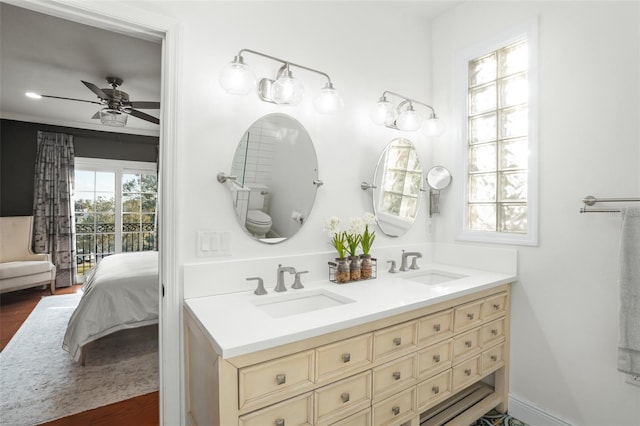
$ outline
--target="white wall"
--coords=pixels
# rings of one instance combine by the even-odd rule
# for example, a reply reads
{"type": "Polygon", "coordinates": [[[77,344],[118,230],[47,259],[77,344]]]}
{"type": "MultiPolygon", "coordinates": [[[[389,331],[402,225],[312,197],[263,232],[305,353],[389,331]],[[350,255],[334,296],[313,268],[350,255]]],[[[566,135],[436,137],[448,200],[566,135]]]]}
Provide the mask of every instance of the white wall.
{"type": "MultiPolygon", "coordinates": [[[[465,2],[465,3],[433,20],[434,103],[440,107],[440,116],[450,122],[454,111],[452,65],[455,53],[537,16],[539,22],[539,160],[540,170],[539,247],[519,247],[519,279],[514,288],[512,304],[511,389],[512,396],[576,425],[640,425],[640,388],[624,383],[624,376],[616,371],[618,308],[618,292],[616,267],[619,238],[619,215],[580,214],[581,200],[586,195],[605,197],[640,197],[640,3],[603,1],[573,2],[465,2]]],[[[460,177],[455,175],[452,187],[441,199],[443,215],[434,220],[436,242],[453,242],[457,225],[452,214],[454,203],[460,201],[460,177]]],[[[434,146],[436,160],[454,169],[458,159],[454,157],[454,133],[449,133],[434,146]]]]}

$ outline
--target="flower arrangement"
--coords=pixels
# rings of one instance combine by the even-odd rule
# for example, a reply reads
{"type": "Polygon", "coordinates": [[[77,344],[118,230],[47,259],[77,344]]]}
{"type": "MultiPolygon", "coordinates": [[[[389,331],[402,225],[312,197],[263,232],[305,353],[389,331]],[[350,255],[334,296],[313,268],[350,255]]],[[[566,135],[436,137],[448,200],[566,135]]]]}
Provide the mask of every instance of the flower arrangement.
{"type": "Polygon", "coordinates": [[[338,258],[342,258],[346,257],[347,249],[347,235],[345,231],[341,231],[339,227],[340,223],[340,219],[334,216],[327,220],[324,224],[324,231],[328,233],[330,237],[330,242],[338,254],[338,258]]]}
{"type": "Polygon", "coordinates": [[[363,255],[369,255],[370,250],[375,240],[375,231],[370,231],[368,226],[377,223],[376,217],[371,213],[366,213],[363,219],[365,225],[363,233],[361,235],[360,244],[362,249],[363,255]]]}
{"type": "Polygon", "coordinates": [[[324,226],[324,231],[329,233],[330,238],[330,242],[338,254],[339,257],[336,272],[336,278],[337,282],[357,281],[362,278],[372,278],[372,268],[370,250],[375,240],[375,231],[369,229],[369,225],[377,223],[376,217],[371,213],[366,213],[363,217],[351,218],[349,226],[346,230],[340,228],[340,219],[334,216],[325,221],[324,226]],[[339,262],[344,259],[348,253],[351,261],[348,270],[344,271],[344,262],[339,262]],[[356,255],[358,247],[362,249],[363,256],[356,255]]]}

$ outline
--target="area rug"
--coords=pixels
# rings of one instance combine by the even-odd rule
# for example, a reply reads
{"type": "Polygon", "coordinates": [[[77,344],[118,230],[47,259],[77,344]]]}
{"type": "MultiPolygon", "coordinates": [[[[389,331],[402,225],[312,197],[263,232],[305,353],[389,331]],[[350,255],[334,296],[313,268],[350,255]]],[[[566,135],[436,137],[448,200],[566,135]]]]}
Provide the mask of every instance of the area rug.
{"type": "Polygon", "coordinates": [[[486,414],[480,419],[473,423],[471,426],[529,426],[513,417],[506,414],[501,413],[496,410],[493,410],[486,414]]]}
{"type": "Polygon", "coordinates": [[[90,346],[85,367],[73,361],[71,357],[61,346],[68,321],[81,296],[74,294],[44,297],[0,354],[0,425],[33,425],[56,419],[152,392],[158,390],[158,326],[152,326],[118,332],[97,341],[90,346]]]}

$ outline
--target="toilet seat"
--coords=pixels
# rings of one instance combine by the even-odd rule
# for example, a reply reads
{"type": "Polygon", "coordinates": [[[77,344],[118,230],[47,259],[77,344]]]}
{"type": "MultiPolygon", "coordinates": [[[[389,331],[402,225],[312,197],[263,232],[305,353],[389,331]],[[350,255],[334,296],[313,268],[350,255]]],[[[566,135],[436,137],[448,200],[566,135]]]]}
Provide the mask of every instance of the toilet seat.
{"type": "Polygon", "coordinates": [[[258,225],[271,225],[271,217],[265,213],[259,210],[249,210],[247,213],[247,217],[246,221],[258,225]]]}

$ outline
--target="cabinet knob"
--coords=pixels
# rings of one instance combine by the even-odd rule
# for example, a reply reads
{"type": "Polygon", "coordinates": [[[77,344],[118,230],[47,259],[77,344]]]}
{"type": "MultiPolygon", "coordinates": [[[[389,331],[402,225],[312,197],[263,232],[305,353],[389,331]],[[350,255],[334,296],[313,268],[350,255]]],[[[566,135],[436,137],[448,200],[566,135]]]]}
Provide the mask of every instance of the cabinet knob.
{"type": "Polygon", "coordinates": [[[500,304],[493,304],[494,311],[495,310],[499,310],[500,308],[500,304]]]}
{"type": "Polygon", "coordinates": [[[465,369],[464,372],[466,376],[470,376],[472,372],[471,373],[471,369],[465,369]]]}
{"type": "Polygon", "coordinates": [[[432,387],[432,391],[434,394],[438,394],[440,390],[439,391],[439,386],[434,386],[432,387]]]}
{"type": "Polygon", "coordinates": [[[279,418],[275,420],[275,426],[285,426],[285,420],[281,418],[279,418]]]}
{"type": "Polygon", "coordinates": [[[433,360],[435,363],[439,363],[440,361],[440,355],[435,355],[433,356],[433,360]]]}
{"type": "Polygon", "coordinates": [[[468,340],[466,342],[465,340],[465,345],[468,349],[469,348],[472,346],[472,341],[468,340]]]}
{"type": "Polygon", "coordinates": [[[498,361],[497,360],[497,355],[491,355],[490,359],[494,362],[498,361]]]}
{"type": "Polygon", "coordinates": [[[344,404],[350,400],[350,396],[349,393],[346,392],[341,394],[341,399],[344,404]]]}
{"type": "Polygon", "coordinates": [[[400,412],[400,408],[399,406],[396,406],[392,407],[392,412],[394,416],[399,414],[400,412]]]}
{"type": "Polygon", "coordinates": [[[399,380],[401,377],[401,373],[399,372],[394,372],[392,375],[394,379],[395,380],[399,380]]]}
{"type": "Polygon", "coordinates": [[[495,336],[498,334],[498,330],[496,329],[492,329],[491,332],[492,335],[495,336]]]}
{"type": "Polygon", "coordinates": [[[397,346],[401,345],[401,338],[399,337],[397,337],[393,339],[393,343],[396,347],[397,346]]]}
{"type": "Polygon", "coordinates": [[[284,374],[277,374],[276,377],[276,383],[279,385],[281,385],[285,383],[286,381],[286,375],[284,374]]]}
{"type": "Polygon", "coordinates": [[[469,313],[468,312],[467,317],[469,320],[473,320],[474,318],[474,313],[469,313]]]}
{"type": "Polygon", "coordinates": [[[433,325],[433,329],[435,332],[439,332],[441,329],[441,325],[439,324],[435,324],[433,325]]]}
{"type": "Polygon", "coordinates": [[[345,363],[350,362],[350,353],[343,353],[341,357],[342,357],[342,361],[345,363]]]}

